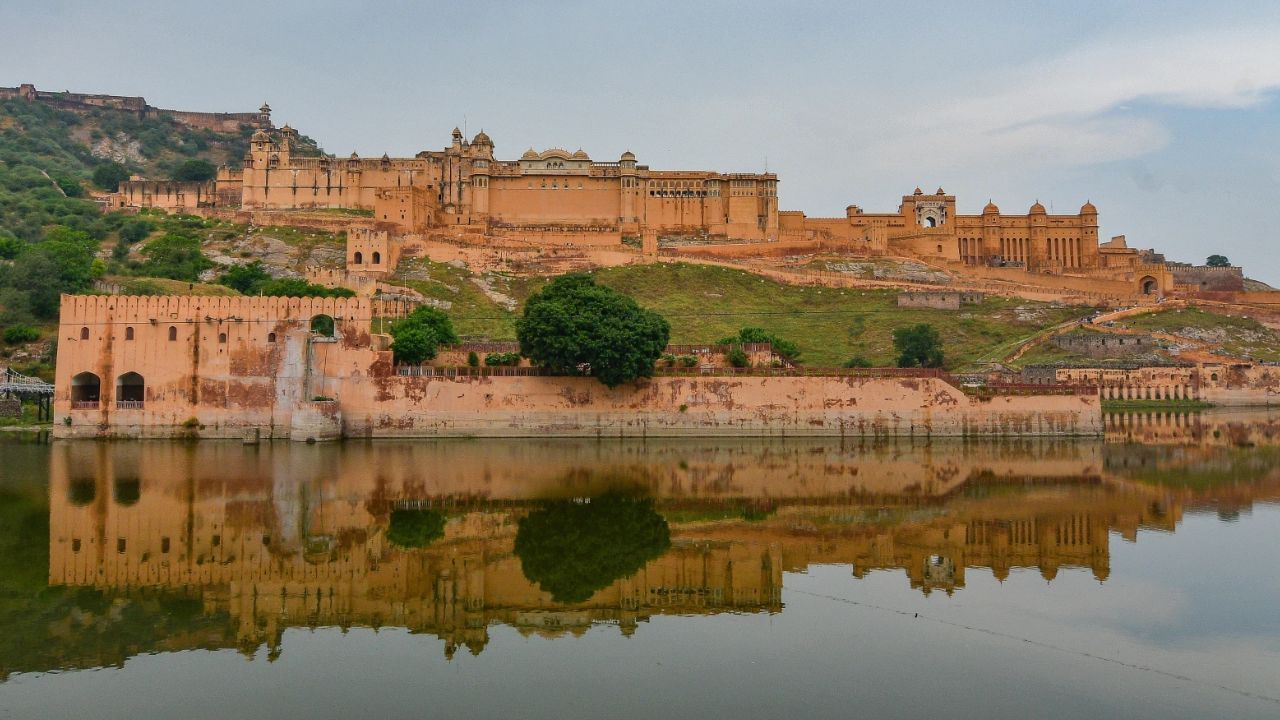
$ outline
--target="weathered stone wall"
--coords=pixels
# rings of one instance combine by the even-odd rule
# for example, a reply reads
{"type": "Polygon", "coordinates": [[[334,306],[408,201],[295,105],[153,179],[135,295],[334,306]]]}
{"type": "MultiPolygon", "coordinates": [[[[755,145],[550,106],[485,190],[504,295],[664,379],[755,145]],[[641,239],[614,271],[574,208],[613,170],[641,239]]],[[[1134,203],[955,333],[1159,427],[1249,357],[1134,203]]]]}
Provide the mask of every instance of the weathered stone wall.
{"type": "Polygon", "coordinates": [[[897,306],[902,307],[938,309],[949,310],[958,310],[963,304],[974,304],[982,302],[984,294],[975,292],[942,291],[944,292],[908,292],[900,293],[897,297],[897,306]]]}
{"type": "Polygon", "coordinates": [[[1245,287],[1242,267],[1218,267],[1169,264],[1168,267],[1173,279],[1176,289],[1191,291],[1224,292],[1243,292],[1245,287]]]}
{"type": "Polygon", "coordinates": [[[255,427],[262,437],[326,438],[332,420],[339,417],[342,435],[369,437],[605,435],[1043,435],[1096,434],[1102,430],[1097,396],[971,396],[940,377],[901,376],[890,371],[879,376],[663,376],[609,390],[594,379],[534,375],[438,377],[394,375],[389,352],[374,350],[368,299],[64,296],[62,307],[55,401],[55,432],[62,437],[240,437],[255,427]],[[313,317],[322,313],[335,319],[336,335],[324,338],[308,330],[313,317]]]}
{"type": "Polygon", "coordinates": [[[1116,357],[1148,352],[1155,348],[1156,344],[1151,335],[1142,333],[1124,334],[1086,331],[1068,333],[1056,336],[1051,340],[1055,346],[1076,353],[1096,357],[1116,357]]]}

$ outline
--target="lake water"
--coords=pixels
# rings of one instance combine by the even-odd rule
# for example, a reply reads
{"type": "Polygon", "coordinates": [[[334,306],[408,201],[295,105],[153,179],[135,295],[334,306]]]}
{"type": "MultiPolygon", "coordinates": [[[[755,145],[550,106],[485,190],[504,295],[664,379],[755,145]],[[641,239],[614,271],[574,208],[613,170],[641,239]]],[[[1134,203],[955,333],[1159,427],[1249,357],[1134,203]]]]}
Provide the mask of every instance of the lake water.
{"type": "Polygon", "coordinates": [[[656,717],[1277,718],[1280,714],[1280,423],[1274,414],[1132,415],[1110,421],[1107,439],[970,442],[795,440],[347,442],[333,445],[135,442],[0,442],[0,718],[656,717]]]}

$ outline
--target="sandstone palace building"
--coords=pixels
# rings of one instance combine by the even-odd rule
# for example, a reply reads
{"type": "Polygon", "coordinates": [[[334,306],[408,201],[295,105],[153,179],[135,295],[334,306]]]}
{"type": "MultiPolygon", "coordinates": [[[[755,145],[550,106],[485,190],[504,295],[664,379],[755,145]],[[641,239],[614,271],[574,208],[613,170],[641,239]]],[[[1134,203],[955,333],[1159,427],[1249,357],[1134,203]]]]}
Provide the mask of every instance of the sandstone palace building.
{"type": "Polygon", "coordinates": [[[450,242],[512,241],[539,246],[567,244],[582,247],[632,246],[652,254],[663,244],[722,249],[722,254],[738,257],[749,253],[800,254],[817,250],[849,255],[917,258],[949,265],[959,274],[992,279],[995,270],[1008,271],[997,279],[1119,295],[1162,295],[1180,285],[1189,290],[1240,291],[1243,279],[1239,268],[1203,268],[1167,262],[1159,253],[1130,249],[1123,236],[1100,242],[1097,208],[1089,201],[1072,214],[1051,214],[1037,201],[1024,212],[1007,213],[989,201],[978,215],[959,214],[956,197],[939,188],[930,194],[919,188],[904,196],[896,212],[873,213],[849,204],[843,217],[823,218],[778,208],[778,177],[772,173],[652,169],[627,150],[615,161],[594,161],[584,150],[530,149],[511,161],[496,157],[494,141],[483,130],[469,140],[455,127],[448,146],[407,157],[329,157],[300,141],[299,133],[287,125],[275,130],[265,104],[240,167],[221,167],[215,180],[203,183],[136,179],[123,183],[109,201],[113,207],[156,207],[171,211],[241,214],[240,220],[287,225],[310,213],[343,209],[353,211],[350,236],[357,245],[377,237],[378,268],[352,260],[373,256],[368,248],[349,249],[348,271],[383,276],[392,271],[404,241],[444,239],[450,242]]]}

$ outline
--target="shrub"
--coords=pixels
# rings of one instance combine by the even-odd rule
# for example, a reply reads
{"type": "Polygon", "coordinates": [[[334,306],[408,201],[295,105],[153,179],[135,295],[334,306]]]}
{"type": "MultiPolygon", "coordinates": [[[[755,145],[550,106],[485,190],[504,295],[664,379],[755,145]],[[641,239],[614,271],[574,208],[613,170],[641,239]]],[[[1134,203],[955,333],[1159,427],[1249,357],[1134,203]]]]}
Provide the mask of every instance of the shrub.
{"type": "Polygon", "coordinates": [[[668,367],[673,367],[676,365],[677,359],[674,354],[666,353],[661,358],[662,363],[668,367]]]}
{"type": "Polygon", "coordinates": [[[794,343],[772,334],[761,328],[747,327],[741,329],[737,335],[720,339],[719,344],[728,345],[754,343],[769,343],[775,353],[794,362],[798,360],[800,355],[798,348],[794,343]]]}
{"type": "Polygon", "coordinates": [[[490,353],[485,356],[484,361],[486,366],[514,366],[519,364],[521,357],[520,353],[516,352],[504,352],[500,353],[490,353]]]}
{"type": "Polygon", "coordinates": [[[14,325],[4,330],[3,335],[4,341],[9,344],[17,344],[36,341],[40,336],[39,332],[36,328],[26,325],[14,325]]]}
{"type": "Polygon", "coordinates": [[[127,243],[132,244],[140,241],[148,237],[154,229],[154,224],[147,220],[143,219],[132,219],[123,223],[119,231],[119,235],[120,239],[127,243]]]}
{"type": "Polygon", "coordinates": [[[873,367],[873,364],[863,356],[859,355],[860,356],[855,356],[846,361],[843,365],[844,368],[869,368],[873,367]]]}
{"type": "Polygon", "coordinates": [[[750,358],[741,347],[733,347],[726,355],[727,360],[734,368],[744,368],[748,366],[750,362],[750,358]]]}
{"type": "Polygon", "coordinates": [[[480,362],[478,354],[474,351],[470,351],[467,356],[467,365],[474,368],[479,366],[480,362]]]}
{"type": "Polygon", "coordinates": [[[678,362],[681,367],[690,368],[697,366],[699,361],[696,355],[683,355],[678,358],[678,362]]]}
{"type": "Polygon", "coordinates": [[[322,285],[310,283],[303,279],[291,278],[283,278],[266,282],[259,286],[258,293],[267,296],[294,297],[331,297],[340,298],[355,297],[355,292],[349,289],[340,287],[330,288],[322,285]]]}

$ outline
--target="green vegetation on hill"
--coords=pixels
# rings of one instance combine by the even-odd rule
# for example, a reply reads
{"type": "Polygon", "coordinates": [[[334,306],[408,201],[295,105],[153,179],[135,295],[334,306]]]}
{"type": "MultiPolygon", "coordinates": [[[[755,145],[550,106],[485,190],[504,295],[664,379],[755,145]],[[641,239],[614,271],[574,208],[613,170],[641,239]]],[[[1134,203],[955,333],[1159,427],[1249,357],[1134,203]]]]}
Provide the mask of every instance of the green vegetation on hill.
{"type": "Polygon", "coordinates": [[[1213,350],[1231,356],[1262,361],[1280,361],[1280,333],[1250,318],[1233,316],[1197,308],[1184,309],[1173,309],[1133,316],[1116,322],[1118,326],[1147,331],[1168,333],[1209,343],[1213,350]]]}
{"type": "MultiPolygon", "coordinates": [[[[744,271],[712,266],[661,263],[602,269],[592,273],[598,282],[632,296],[642,306],[662,314],[670,323],[672,344],[707,344],[738,333],[746,325],[794,342],[804,364],[813,367],[837,367],[857,355],[881,367],[897,364],[892,338],[895,328],[926,322],[938,330],[945,350],[947,368],[959,368],[980,360],[999,360],[1007,350],[1047,327],[1090,314],[1091,308],[994,297],[956,311],[896,307],[896,291],[839,289],[785,285],[744,271]]],[[[514,320],[520,308],[509,310],[491,299],[473,281],[477,276],[453,265],[414,260],[393,282],[411,287],[432,299],[451,302],[448,312],[461,336],[514,340],[514,320]]],[[[544,278],[487,275],[482,278],[491,288],[519,304],[547,282],[544,278]]]]}

